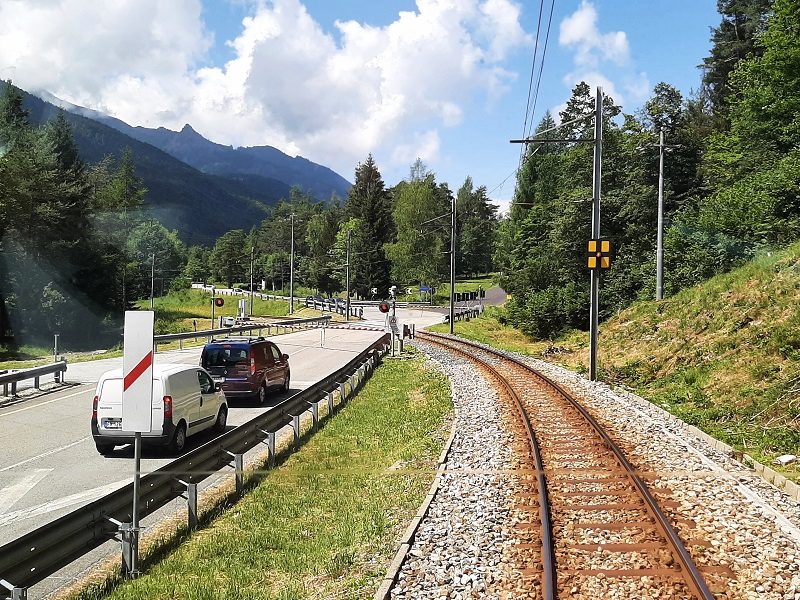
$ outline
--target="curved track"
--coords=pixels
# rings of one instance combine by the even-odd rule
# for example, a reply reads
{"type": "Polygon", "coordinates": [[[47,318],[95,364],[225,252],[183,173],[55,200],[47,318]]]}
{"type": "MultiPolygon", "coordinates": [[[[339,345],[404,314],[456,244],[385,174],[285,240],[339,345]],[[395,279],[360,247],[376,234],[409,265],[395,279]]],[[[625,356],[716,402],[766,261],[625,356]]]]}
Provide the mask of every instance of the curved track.
{"type": "Polygon", "coordinates": [[[631,597],[646,593],[661,598],[692,598],[711,600],[714,596],[688,550],[656,499],[656,495],[670,493],[662,488],[651,491],[621,450],[591,414],[560,386],[525,364],[494,351],[463,340],[430,333],[418,333],[419,340],[442,347],[480,365],[514,403],[529,441],[537,492],[522,491],[519,495],[524,511],[538,511],[540,527],[539,540],[533,545],[530,535],[520,537],[519,549],[530,549],[526,556],[535,563],[522,571],[523,578],[533,579],[532,594],[547,600],[615,591],[631,597]]]}

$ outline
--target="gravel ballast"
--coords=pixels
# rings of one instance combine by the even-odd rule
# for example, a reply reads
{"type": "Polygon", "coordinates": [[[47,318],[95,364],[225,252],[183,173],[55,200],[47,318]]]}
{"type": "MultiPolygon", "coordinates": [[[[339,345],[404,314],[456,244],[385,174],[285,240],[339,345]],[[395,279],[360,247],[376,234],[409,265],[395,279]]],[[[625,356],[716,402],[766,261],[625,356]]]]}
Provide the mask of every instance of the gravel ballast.
{"type": "MultiPolygon", "coordinates": [[[[573,392],[622,446],[639,470],[653,475],[652,484],[669,488],[678,506],[666,512],[695,523],[678,522],[677,529],[683,539],[703,539],[709,543],[695,562],[727,566],[733,572],[720,598],[800,600],[800,504],[758,476],[756,472],[714,448],[690,432],[688,427],[638,396],[589,381],[572,372],[549,363],[509,353],[573,392]]],[[[508,471],[515,467],[514,435],[508,428],[511,417],[501,405],[497,393],[471,363],[418,340],[417,344],[451,380],[457,432],[450,451],[439,490],[418,530],[413,544],[397,576],[391,598],[515,598],[523,588],[511,551],[520,534],[513,529],[517,519],[511,508],[512,491],[519,482],[508,471]]]]}

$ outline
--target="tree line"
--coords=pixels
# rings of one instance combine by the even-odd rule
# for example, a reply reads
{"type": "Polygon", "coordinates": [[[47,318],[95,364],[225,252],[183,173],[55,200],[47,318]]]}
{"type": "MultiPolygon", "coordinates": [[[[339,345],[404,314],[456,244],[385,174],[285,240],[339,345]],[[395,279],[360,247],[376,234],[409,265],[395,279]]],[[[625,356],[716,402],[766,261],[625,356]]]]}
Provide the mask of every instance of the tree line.
{"type": "MultiPolygon", "coordinates": [[[[249,282],[251,263],[255,282],[265,281],[268,289],[285,289],[288,285],[291,243],[294,238],[294,283],[322,294],[338,294],[344,289],[347,241],[349,236],[351,290],[357,297],[387,297],[389,285],[437,285],[449,275],[449,216],[434,220],[450,211],[453,192],[418,160],[406,180],[387,188],[371,154],[355,170],[355,182],[346,198],[320,202],[296,188],[268,212],[270,216],[250,229],[228,231],[211,246],[187,246],[178,235],[147,215],[147,189],[136,173],[131,152],[90,165],[82,161],[64,114],[38,127],[30,125],[20,90],[7,83],[0,99],[0,339],[13,345],[51,343],[53,333],[62,334],[62,341],[75,348],[118,342],[123,313],[138,300],[189,287],[194,280],[230,286],[249,282]]],[[[458,272],[464,275],[491,271],[497,215],[484,187],[475,188],[469,177],[458,190],[458,272]]]]}
{"type": "MultiPolygon", "coordinates": [[[[605,98],[602,193],[602,236],[614,243],[613,267],[601,276],[600,318],[606,318],[638,299],[653,299],[655,291],[658,165],[658,135],[662,129],[671,148],[665,159],[665,291],[668,295],[747,261],[763,250],[797,241],[800,230],[800,51],[800,4],[792,0],[717,0],[722,23],[713,30],[711,54],[704,59],[702,86],[687,99],[669,83],[659,83],[640,112],[624,115],[611,98],[605,98]]],[[[535,131],[573,142],[561,144],[528,144],[509,216],[499,227],[496,260],[504,288],[513,295],[506,318],[531,336],[550,339],[566,329],[588,327],[588,280],[586,245],[591,232],[592,145],[576,141],[593,137],[594,92],[584,82],[576,86],[559,119],[573,124],[559,128],[548,113],[535,131]]]]}

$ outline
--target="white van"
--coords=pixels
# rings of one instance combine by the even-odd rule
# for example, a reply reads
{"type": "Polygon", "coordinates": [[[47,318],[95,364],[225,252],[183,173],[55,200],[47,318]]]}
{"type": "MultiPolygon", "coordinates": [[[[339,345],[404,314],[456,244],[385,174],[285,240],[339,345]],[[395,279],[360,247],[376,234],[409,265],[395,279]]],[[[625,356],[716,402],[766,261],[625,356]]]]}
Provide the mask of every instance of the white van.
{"type": "MultiPolygon", "coordinates": [[[[220,433],[224,431],[227,423],[228,406],[224,395],[206,370],[195,365],[181,364],[165,364],[153,366],[152,429],[151,433],[142,433],[143,444],[168,446],[170,453],[177,454],[183,450],[188,436],[212,427],[220,433]]],[[[123,378],[122,369],[114,369],[103,374],[98,382],[93,402],[91,425],[92,434],[99,453],[105,455],[114,450],[114,446],[133,443],[135,433],[122,430],[122,400],[123,378]]]]}

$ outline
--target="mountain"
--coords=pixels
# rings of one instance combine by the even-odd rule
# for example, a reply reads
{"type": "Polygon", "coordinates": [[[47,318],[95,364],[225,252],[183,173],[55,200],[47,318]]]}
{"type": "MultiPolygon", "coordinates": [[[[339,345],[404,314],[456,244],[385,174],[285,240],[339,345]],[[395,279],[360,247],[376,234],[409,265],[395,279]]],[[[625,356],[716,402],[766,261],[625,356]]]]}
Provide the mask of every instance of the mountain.
{"type": "MultiPolygon", "coordinates": [[[[268,207],[275,204],[282,198],[288,198],[290,186],[280,181],[264,178],[257,181],[224,177],[202,172],[155,147],[126,135],[117,129],[79,114],[64,111],[73,128],[74,137],[82,158],[86,163],[95,163],[109,155],[120,158],[127,147],[132,151],[137,173],[147,188],[146,207],[152,217],[157,219],[170,229],[175,229],[184,241],[191,244],[213,245],[217,238],[230,229],[249,229],[258,225],[268,215],[268,207]]],[[[33,124],[40,124],[56,116],[61,108],[25,92],[24,104],[33,124]]]]}
{"type": "Polygon", "coordinates": [[[73,105],[48,94],[44,98],[68,111],[85,116],[109,126],[135,139],[160,149],[181,161],[205,173],[226,177],[255,184],[261,181],[277,181],[289,186],[295,186],[319,200],[329,200],[334,193],[341,198],[346,197],[351,184],[332,170],[299,156],[293,158],[271,146],[240,147],[234,148],[209,141],[187,124],[178,132],[161,127],[155,129],[130,125],[118,119],[93,110],[73,105]]]}

